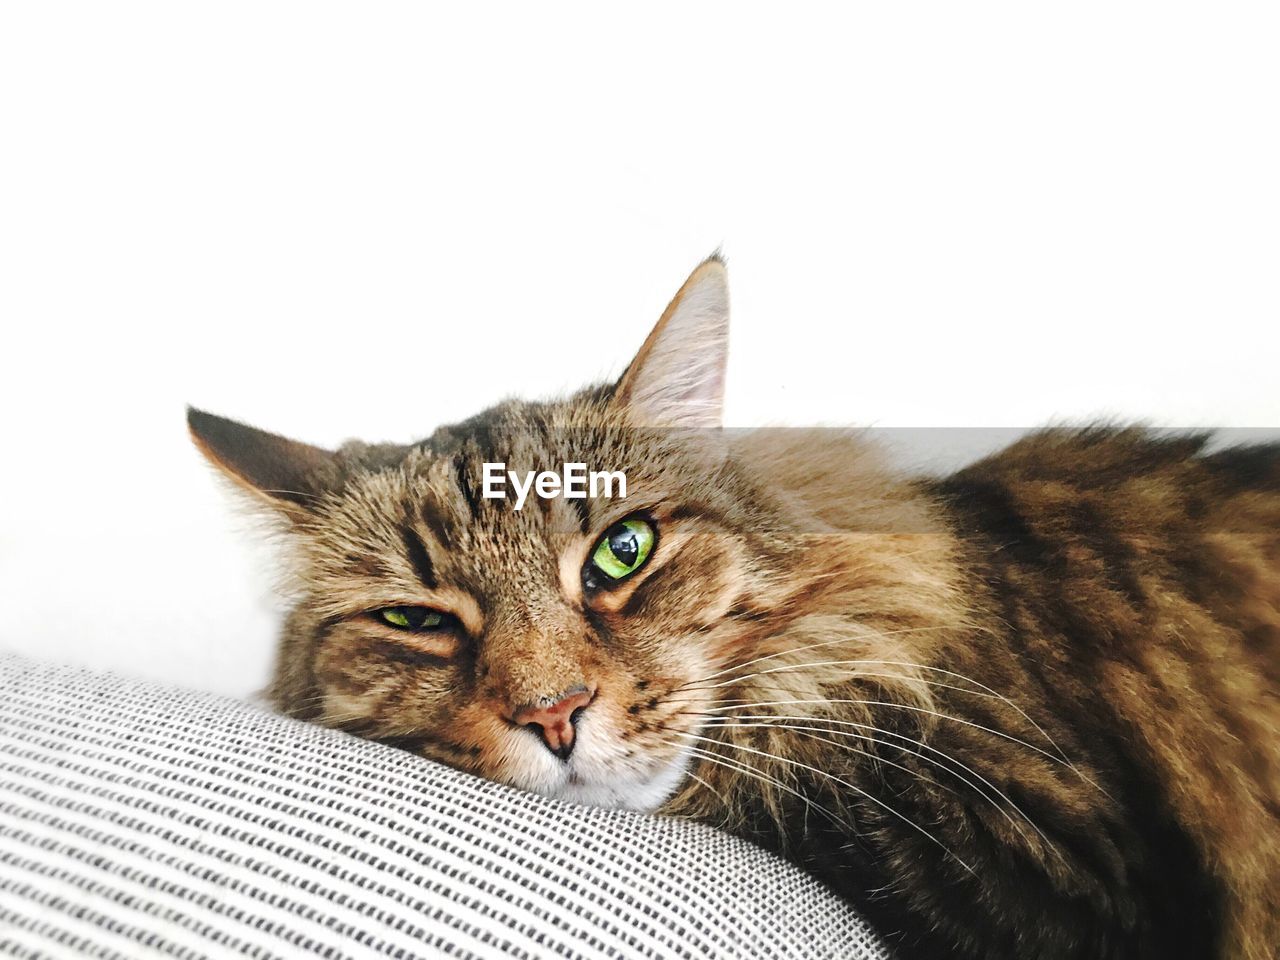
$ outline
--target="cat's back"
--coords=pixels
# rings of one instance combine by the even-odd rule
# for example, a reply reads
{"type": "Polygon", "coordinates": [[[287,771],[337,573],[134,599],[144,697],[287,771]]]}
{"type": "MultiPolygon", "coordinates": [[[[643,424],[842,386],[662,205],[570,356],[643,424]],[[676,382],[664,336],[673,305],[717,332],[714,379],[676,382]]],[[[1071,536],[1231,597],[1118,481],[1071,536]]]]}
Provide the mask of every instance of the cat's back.
{"type": "Polygon", "coordinates": [[[1115,618],[1111,628],[1085,632],[1122,635],[1169,594],[1198,606],[1239,630],[1248,650],[1271,654],[1257,658],[1259,667],[1280,671],[1275,654],[1280,654],[1280,443],[1234,447],[1207,453],[1208,434],[1158,436],[1137,428],[1093,428],[1038,432],[940,482],[937,488],[963,534],[985,542],[989,558],[1019,567],[1025,586],[1041,586],[1063,601],[1084,601],[1115,618]]]}
{"type": "Polygon", "coordinates": [[[1114,761],[1121,782],[1154,784],[1159,800],[1153,805],[1135,794],[1118,799],[1131,805],[1130,818],[1168,819],[1197,849],[1198,870],[1211,879],[1227,957],[1274,958],[1280,939],[1280,530],[1280,444],[1206,452],[1207,436],[1155,436],[1137,429],[1092,429],[1037,433],[931,487],[957,533],[975,586],[1011,650],[1051,690],[1084,743],[1119,744],[1114,761]]]}

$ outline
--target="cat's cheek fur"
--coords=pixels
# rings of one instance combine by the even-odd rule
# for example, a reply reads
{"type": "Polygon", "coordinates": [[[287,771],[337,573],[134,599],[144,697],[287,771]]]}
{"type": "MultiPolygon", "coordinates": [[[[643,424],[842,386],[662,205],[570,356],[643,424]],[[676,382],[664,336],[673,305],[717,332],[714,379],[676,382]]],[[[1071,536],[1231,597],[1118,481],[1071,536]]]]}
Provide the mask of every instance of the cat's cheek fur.
{"type": "Polygon", "coordinates": [[[721,622],[741,599],[752,591],[746,571],[748,563],[741,545],[732,538],[724,535],[700,534],[680,544],[683,550],[667,549],[675,555],[659,570],[633,587],[612,597],[609,610],[621,622],[635,622],[635,631],[643,631],[659,625],[662,638],[658,645],[674,650],[685,646],[681,638],[712,627],[721,622]]]}

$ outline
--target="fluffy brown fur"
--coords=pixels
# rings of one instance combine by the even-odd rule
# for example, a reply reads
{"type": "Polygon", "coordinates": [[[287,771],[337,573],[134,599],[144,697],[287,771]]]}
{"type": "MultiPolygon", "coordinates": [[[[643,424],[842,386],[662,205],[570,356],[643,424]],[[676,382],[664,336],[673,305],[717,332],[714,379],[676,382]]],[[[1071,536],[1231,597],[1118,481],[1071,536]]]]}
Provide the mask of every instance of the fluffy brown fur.
{"type": "Polygon", "coordinates": [[[209,458],[280,517],[294,547],[298,602],[284,632],[272,694],[281,710],[405,747],[479,775],[569,799],[697,817],[785,853],[860,904],[907,958],[1275,958],[1280,928],[1280,450],[1268,446],[1205,454],[1203,437],[1166,439],[1123,428],[1043,432],[940,482],[899,479],[857,434],[828,431],[717,432],[728,320],[723,265],[713,258],[690,277],[621,381],[551,403],[508,402],[409,447],[349,445],[334,454],[192,410],[191,431],[209,458]],[[530,500],[523,510],[478,496],[481,462],[532,470],[575,460],[627,473],[626,500],[530,500]],[[637,573],[603,590],[581,576],[600,535],[626,516],[643,516],[659,533],[651,558],[637,573]],[[567,760],[547,749],[519,712],[586,689],[592,702],[574,714],[577,744],[567,760]],[[448,629],[414,633],[391,628],[373,612],[406,605],[448,612],[448,629]]]}

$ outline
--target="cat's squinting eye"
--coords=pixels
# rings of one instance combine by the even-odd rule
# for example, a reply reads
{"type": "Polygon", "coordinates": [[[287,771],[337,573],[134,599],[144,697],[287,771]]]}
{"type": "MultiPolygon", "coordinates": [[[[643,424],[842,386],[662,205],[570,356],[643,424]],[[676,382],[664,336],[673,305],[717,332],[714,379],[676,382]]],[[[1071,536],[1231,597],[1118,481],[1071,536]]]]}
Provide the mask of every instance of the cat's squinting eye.
{"type": "Polygon", "coordinates": [[[447,623],[448,615],[428,607],[412,606],[397,606],[379,609],[373,613],[380,622],[397,629],[423,632],[441,629],[447,623]]]}
{"type": "Polygon", "coordinates": [[[583,583],[590,589],[610,586],[624,580],[641,569],[650,556],[656,541],[656,528],[648,521],[639,517],[632,517],[623,520],[611,527],[596,544],[583,571],[583,583]]]}

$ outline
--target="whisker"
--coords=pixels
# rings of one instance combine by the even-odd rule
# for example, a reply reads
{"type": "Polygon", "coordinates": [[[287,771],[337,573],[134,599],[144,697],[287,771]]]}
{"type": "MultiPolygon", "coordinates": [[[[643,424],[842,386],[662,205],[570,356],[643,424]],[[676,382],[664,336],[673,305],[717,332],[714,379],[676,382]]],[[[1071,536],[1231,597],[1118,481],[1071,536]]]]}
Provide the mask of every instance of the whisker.
{"type": "MultiPolygon", "coordinates": [[[[847,752],[854,753],[864,756],[875,762],[893,767],[955,795],[959,796],[953,789],[934,780],[930,780],[919,773],[898,763],[849,744],[840,742],[815,735],[826,731],[837,735],[855,738],[912,752],[896,744],[888,743],[871,736],[838,731],[832,731],[817,727],[807,727],[784,723],[758,722],[743,723],[728,721],[714,723],[713,726],[720,728],[770,728],[790,730],[801,734],[811,739],[837,747],[847,752]]],[[[931,761],[922,757],[927,762],[931,762],[948,772],[955,773],[936,761],[931,761]]]]}
{"type": "MultiPolygon", "coordinates": [[[[744,715],[744,719],[765,721],[764,725],[775,725],[781,729],[808,730],[812,728],[795,726],[790,723],[770,724],[773,719],[788,721],[809,721],[857,728],[901,740],[927,751],[960,768],[991,790],[1025,821],[1039,836],[1046,846],[1061,858],[1063,854],[1027,813],[1003,791],[977,770],[957,758],[926,743],[885,729],[866,724],[823,717],[765,715],[744,715]]],[[[954,776],[970,787],[1003,814],[1025,840],[1030,840],[1018,822],[998,803],[980,787],[950,767],[905,745],[882,740],[873,736],[828,728],[817,729],[838,736],[863,739],[908,753],[954,776]]],[[[878,757],[881,762],[891,762],[878,757]]]]}
{"type": "MultiPolygon", "coordinates": [[[[879,659],[857,659],[811,662],[800,664],[788,664],[742,676],[734,677],[711,686],[712,689],[746,681],[765,675],[799,669],[828,666],[855,665],[872,665],[897,666],[940,674],[978,686],[979,691],[967,691],[976,695],[986,694],[1006,704],[1024,719],[1056,750],[1063,761],[1074,767],[1064,751],[1043,728],[1022,708],[1006,696],[987,685],[966,675],[943,668],[906,661],[879,659]]],[[[842,638],[838,641],[830,641],[798,648],[797,651],[838,642],[847,642],[847,638],[842,638]]],[[[758,658],[755,662],[776,657],[794,651],[783,651],[764,658],[758,658]]],[[[702,681],[691,681],[689,685],[677,688],[671,692],[685,690],[702,681]]],[[[891,631],[880,635],[887,636],[899,631],[891,631]]],[[[965,688],[955,687],[959,691],[965,688]]]]}
{"type": "Polygon", "coordinates": [[[716,744],[721,744],[786,764],[796,766],[839,784],[859,794],[908,825],[940,848],[976,878],[977,872],[928,831],[911,820],[880,799],[855,784],[798,760],[778,756],[730,741],[718,741],[698,735],[676,731],[677,735],[716,744]]]}
{"type": "MultiPolygon", "coordinates": [[[[859,671],[850,678],[855,679],[867,678],[878,679],[906,679],[940,689],[949,689],[983,698],[1002,700],[1006,699],[996,694],[989,693],[939,681],[917,678],[908,678],[898,673],[866,672],[859,671]]],[[[702,687],[682,687],[672,692],[693,692],[723,688],[726,684],[717,684],[712,686],[702,687]]]]}
{"type": "MultiPolygon", "coordinates": [[[[702,710],[719,713],[736,709],[747,709],[754,706],[847,704],[871,706],[880,706],[917,711],[979,729],[1025,747],[1070,770],[1082,780],[1105,795],[1111,796],[1102,786],[1085,774],[1067,758],[1052,754],[1028,742],[1009,734],[962,718],[906,704],[862,699],[834,698],[805,700],[797,699],[762,701],[744,697],[704,700],[697,698],[663,700],[662,704],[696,703],[702,710]]],[[[849,722],[831,720],[821,717],[798,717],[797,719],[821,720],[825,722],[849,722]]],[[[932,750],[937,749],[911,738],[903,738],[932,750]]],[[[901,736],[875,727],[871,728],[890,735],[901,736]]],[[[955,759],[941,751],[935,751],[958,763],[955,759]]],[[[854,724],[858,726],[869,726],[864,724],[854,724]]]]}
{"type": "Polygon", "coordinates": [[[728,810],[731,806],[723,794],[706,780],[701,777],[692,771],[688,771],[688,776],[717,797],[728,810]]]}
{"type": "MultiPolygon", "coordinates": [[[[1066,766],[1083,777],[1070,762],[1035,745],[1014,736],[969,720],[914,705],[886,701],[840,698],[828,698],[824,699],[798,699],[755,702],[755,706],[775,706],[817,704],[844,704],[907,710],[962,724],[985,732],[1022,746],[1035,752],[1056,763],[1066,766]]],[[[709,707],[706,712],[718,712],[742,708],[734,706],[709,707]]]]}
{"type": "Polygon", "coordinates": [[[719,677],[725,674],[786,655],[853,641],[868,637],[876,638],[943,629],[956,629],[955,625],[933,625],[928,626],[885,631],[873,631],[864,629],[849,636],[793,647],[725,668],[706,677],[689,681],[689,683],[702,683],[719,677]]]}
{"type": "MultiPolygon", "coordinates": [[[[730,759],[686,743],[682,748],[707,761],[777,788],[796,797],[810,808],[815,809],[827,817],[839,828],[852,833],[856,832],[855,826],[845,818],[838,816],[823,805],[813,800],[789,785],[749,764],[730,759]]],[[[713,743],[720,743],[706,738],[700,738],[713,743]]]]}

